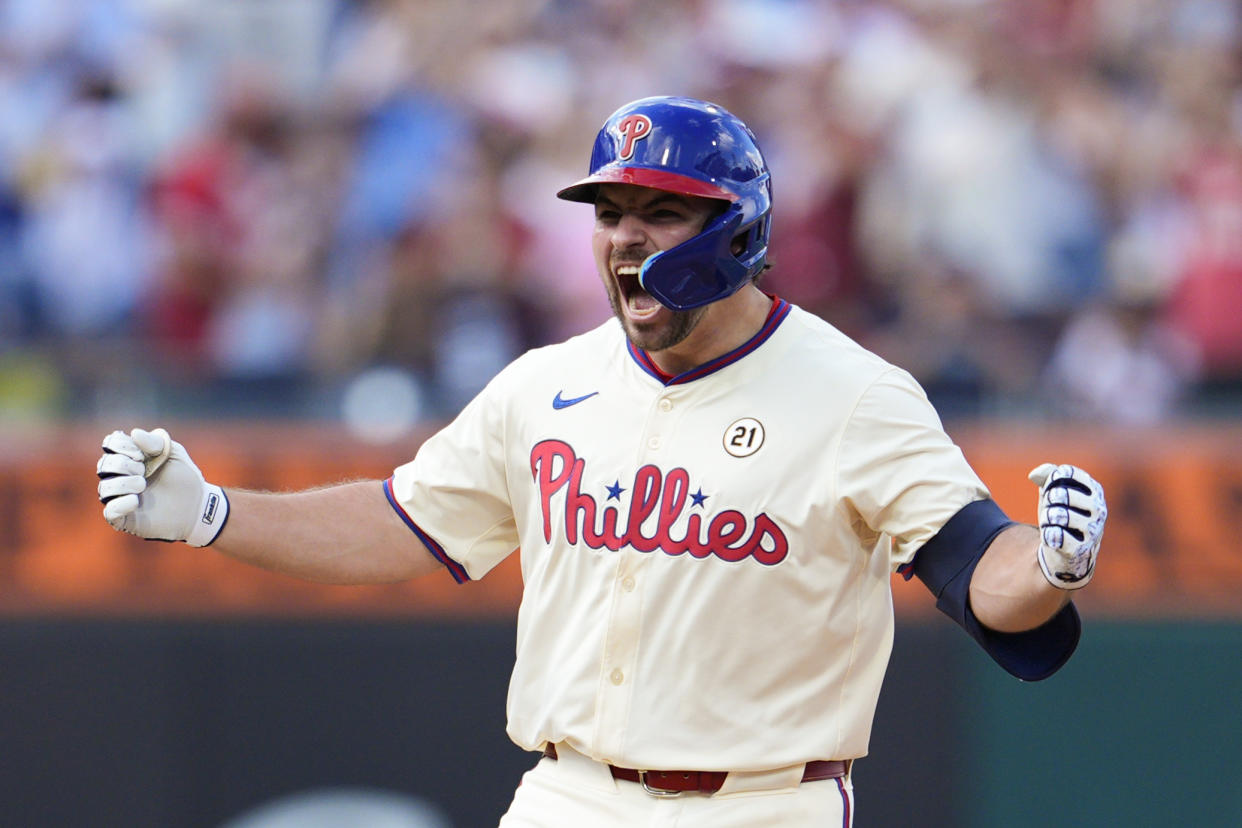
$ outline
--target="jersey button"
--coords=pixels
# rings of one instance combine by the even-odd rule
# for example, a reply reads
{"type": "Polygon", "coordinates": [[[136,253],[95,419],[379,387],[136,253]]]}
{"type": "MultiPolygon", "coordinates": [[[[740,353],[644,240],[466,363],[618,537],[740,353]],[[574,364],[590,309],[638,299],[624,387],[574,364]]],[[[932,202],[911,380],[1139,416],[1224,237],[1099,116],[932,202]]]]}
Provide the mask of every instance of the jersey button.
{"type": "Polygon", "coordinates": [[[648,441],[648,447],[653,450],[658,450],[661,444],[661,440],[659,436],[652,436],[648,441]]]}
{"type": "Polygon", "coordinates": [[[624,679],[624,675],[620,669],[614,669],[610,675],[610,680],[615,685],[620,685],[624,679]]]}
{"type": "Polygon", "coordinates": [[[673,408],[673,404],[671,400],[664,398],[659,401],[659,407],[661,411],[668,412],[673,408]]]}
{"type": "Polygon", "coordinates": [[[626,576],[622,582],[623,589],[627,592],[631,592],[634,590],[636,583],[634,578],[626,576]]]}

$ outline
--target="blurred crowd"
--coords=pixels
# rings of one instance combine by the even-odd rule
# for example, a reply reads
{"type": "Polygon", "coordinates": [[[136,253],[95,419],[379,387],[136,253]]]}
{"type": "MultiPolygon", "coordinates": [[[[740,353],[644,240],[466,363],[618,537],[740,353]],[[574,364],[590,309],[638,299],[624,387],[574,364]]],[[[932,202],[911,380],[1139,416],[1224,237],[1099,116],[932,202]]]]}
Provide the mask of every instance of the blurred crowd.
{"type": "Polygon", "coordinates": [[[917,376],[945,417],[1065,418],[1131,425],[1242,412],[1242,11],[1234,0],[500,0],[484,4],[420,0],[0,0],[0,418],[93,418],[123,413],[224,417],[342,417],[378,436],[452,414],[516,354],[595,325],[610,314],[589,255],[590,210],[555,199],[556,189],[583,175],[596,129],[620,103],[650,94],[686,94],[717,101],[752,125],[773,169],[775,205],[769,290],[816,313],[917,376]]]}

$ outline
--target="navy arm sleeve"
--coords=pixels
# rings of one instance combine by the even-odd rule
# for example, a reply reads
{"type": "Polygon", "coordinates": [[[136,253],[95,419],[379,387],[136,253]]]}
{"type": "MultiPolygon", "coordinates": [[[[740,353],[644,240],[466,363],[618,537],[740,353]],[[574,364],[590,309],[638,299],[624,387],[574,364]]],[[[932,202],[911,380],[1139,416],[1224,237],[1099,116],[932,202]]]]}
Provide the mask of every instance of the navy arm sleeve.
{"type": "Polygon", "coordinates": [[[1013,523],[993,500],[987,499],[968,504],[950,519],[937,534],[918,551],[912,562],[898,569],[906,579],[916,575],[936,597],[938,609],[950,617],[979,643],[994,661],[1015,677],[1027,681],[1038,681],[1052,675],[1066,663],[1077,647],[1081,631],[1081,621],[1074,604],[1068,604],[1056,615],[1038,628],[1016,633],[1004,633],[986,627],[978,621],[969,605],[969,585],[977,564],[994,538],[1013,523]]]}

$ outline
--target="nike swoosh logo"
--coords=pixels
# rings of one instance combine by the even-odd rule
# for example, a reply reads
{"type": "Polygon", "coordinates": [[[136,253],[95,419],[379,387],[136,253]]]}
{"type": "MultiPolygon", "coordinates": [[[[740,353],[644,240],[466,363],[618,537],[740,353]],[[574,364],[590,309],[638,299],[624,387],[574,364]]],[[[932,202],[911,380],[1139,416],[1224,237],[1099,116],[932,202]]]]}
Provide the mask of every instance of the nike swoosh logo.
{"type": "Polygon", "coordinates": [[[558,391],[552,402],[553,408],[557,410],[563,409],[574,405],[584,401],[598,394],[598,391],[587,394],[579,397],[567,399],[562,398],[562,392],[558,391]]]}

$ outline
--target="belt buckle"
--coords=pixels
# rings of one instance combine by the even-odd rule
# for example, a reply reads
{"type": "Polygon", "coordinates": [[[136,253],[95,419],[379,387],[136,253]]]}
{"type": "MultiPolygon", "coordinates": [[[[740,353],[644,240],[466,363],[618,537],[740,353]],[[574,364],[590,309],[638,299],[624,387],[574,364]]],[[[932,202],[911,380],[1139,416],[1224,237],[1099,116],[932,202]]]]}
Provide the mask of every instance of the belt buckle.
{"type": "Polygon", "coordinates": [[[640,784],[645,792],[653,796],[663,798],[675,798],[682,795],[685,791],[655,788],[651,787],[647,781],[647,771],[637,771],[640,784]]]}

